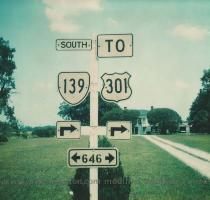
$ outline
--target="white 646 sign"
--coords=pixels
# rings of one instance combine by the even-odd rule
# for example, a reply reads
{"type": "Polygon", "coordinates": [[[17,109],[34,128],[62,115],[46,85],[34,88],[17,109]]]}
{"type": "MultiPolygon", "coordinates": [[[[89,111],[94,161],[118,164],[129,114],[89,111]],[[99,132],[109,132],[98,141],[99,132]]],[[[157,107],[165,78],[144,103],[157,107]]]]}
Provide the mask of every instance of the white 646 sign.
{"type": "Polygon", "coordinates": [[[89,73],[85,72],[60,72],[58,76],[58,89],[63,99],[69,103],[73,105],[76,105],[80,103],[84,100],[87,95],[89,91],[90,81],[90,77],[89,73]]]}
{"type": "Polygon", "coordinates": [[[122,100],[128,99],[131,95],[132,94],[132,90],[129,84],[130,79],[131,75],[127,72],[123,72],[125,73],[118,73],[108,74],[106,73],[101,76],[101,78],[103,81],[103,87],[101,93],[102,97],[106,100],[109,101],[113,101],[118,102],[122,100]]]}

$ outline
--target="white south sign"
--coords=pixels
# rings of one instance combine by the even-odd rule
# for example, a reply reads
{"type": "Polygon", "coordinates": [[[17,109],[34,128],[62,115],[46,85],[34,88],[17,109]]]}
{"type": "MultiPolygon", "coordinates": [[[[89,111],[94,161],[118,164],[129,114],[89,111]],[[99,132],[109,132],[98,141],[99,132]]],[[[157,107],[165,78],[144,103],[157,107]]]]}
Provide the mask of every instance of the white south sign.
{"type": "Polygon", "coordinates": [[[89,91],[90,83],[90,77],[89,73],[85,72],[60,72],[58,76],[58,88],[59,92],[64,100],[69,103],[73,105],[76,105],[80,103],[84,100],[87,95],[89,91]]]}
{"type": "Polygon", "coordinates": [[[80,149],[69,149],[68,154],[68,163],[69,167],[84,167],[82,168],[98,167],[102,168],[105,167],[117,167],[119,164],[119,156],[118,149],[116,148],[104,148],[90,149],[82,148],[80,149]]]}
{"type": "Polygon", "coordinates": [[[92,48],[92,40],[90,39],[57,39],[56,42],[56,50],[61,51],[78,51],[89,50],[89,52],[92,48]]]}
{"type": "Polygon", "coordinates": [[[101,92],[101,96],[106,100],[109,101],[113,101],[118,102],[122,100],[128,99],[131,95],[132,94],[132,90],[129,84],[130,79],[131,75],[127,72],[123,72],[125,73],[116,73],[110,74],[106,73],[101,76],[101,78],[103,81],[103,87],[101,92]]]}
{"type": "Polygon", "coordinates": [[[131,34],[102,34],[97,36],[97,55],[99,58],[116,57],[132,57],[133,55],[133,35],[131,34]]]}

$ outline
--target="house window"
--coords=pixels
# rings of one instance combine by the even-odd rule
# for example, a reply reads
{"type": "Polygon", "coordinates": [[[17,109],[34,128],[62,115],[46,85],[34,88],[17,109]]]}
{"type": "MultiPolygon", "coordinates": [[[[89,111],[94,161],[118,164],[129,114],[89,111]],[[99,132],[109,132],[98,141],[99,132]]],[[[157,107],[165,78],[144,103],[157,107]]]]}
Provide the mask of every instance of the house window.
{"type": "Polygon", "coordinates": [[[135,129],[134,133],[137,134],[138,134],[138,127],[135,127],[135,129]]]}

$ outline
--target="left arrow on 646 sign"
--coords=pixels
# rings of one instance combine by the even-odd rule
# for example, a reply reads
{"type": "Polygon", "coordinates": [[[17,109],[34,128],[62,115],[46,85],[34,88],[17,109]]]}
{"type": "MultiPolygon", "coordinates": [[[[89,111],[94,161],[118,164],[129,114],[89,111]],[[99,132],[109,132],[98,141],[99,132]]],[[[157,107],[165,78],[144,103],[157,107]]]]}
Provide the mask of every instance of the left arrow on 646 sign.
{"type": "Polygon", "coordinates": [[[68,163],[70,167],[84,167],[88,168],[92,166],[92,167],[96,166],[97,167],[117,167],[119,163],[118,149],[114,148],[110,149],[111,148],[98,148],[96,149],[70,149],[68,153],[68,163]]]}

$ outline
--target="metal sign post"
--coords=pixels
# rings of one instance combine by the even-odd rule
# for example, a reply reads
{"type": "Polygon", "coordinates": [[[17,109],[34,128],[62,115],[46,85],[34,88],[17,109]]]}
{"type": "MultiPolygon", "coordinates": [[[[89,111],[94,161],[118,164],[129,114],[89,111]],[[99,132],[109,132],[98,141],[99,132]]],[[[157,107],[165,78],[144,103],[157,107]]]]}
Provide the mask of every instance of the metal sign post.
{"type": "MultiPolygon", "coordinates": [[[[119,153],[117,148],[98,148],[98,135],[105,135],[110,139],[118,139],[127,140],[131,139],[131,133],[132,129],[131,122],[126,121],[116,122],[108,122],[106,127],[102,126],[98,126],[98,113],[99,105],[98,101],[99,85],[99,69],[97,57],[101,58],[114,57],[133,57],[133,34],[105,34],[97,36],[97,41],[95,35],[93,36],[93,40],[87,39],[56,39],[56,50],[61,51],[84,50],[91,51],[90,76],[88,72],[61,72],[58,76],[58,89],[60,94],[65,101],[72,105],[79,105],[86,97],[90,91],[90,126],[81,126],[80,121],[57,121],[57,139],[79,139],[81,135],[89,135],[89,149],[69,149],[68,154],[68,163],[69,167],[83,167],[90,168],[89,179],[89,200],[98,200],[98,167],[117,167],[119,164],[119,153]]],[[[122,73],[118,73],[108,74],[106,73],[101,77],[103,81],[103,87],[101,94],[104,99],[108,101],[114,101],[116,102],[127,99],[131,96],[132,92],[129,83],[131,75],[126,72],[122,73]]]]}
{"type": "MultiPolygon", "coordinates": [[[[91,76],[90,87],[90,126],[93,127],[92,132],[90,135],[89,140],[90,149],[91,148],[98,148],[98,136],[96,132],[94,131],[93,131],[95,126],[97,129],[98,123],[98,92],[99,88],[98,79],[98,62],[96,56],[96,41],[94,37],[93,38],[93,48],[91,52],[91,59],[90,72],[91,76]]],[[[90,200],[98,200],[98,168],[96,167],[91,167],[90,170],[89,176],[90,186],[89,184],[90,192],[90,200]]]]}

